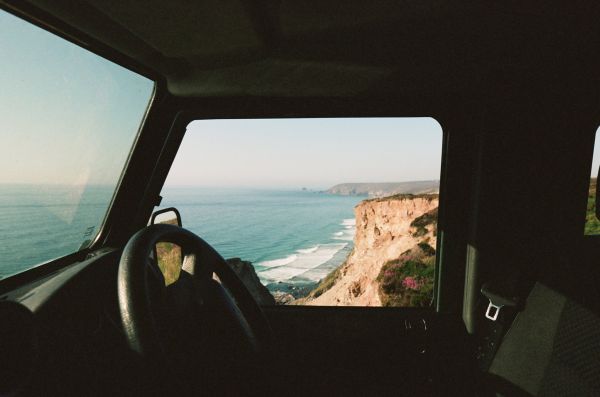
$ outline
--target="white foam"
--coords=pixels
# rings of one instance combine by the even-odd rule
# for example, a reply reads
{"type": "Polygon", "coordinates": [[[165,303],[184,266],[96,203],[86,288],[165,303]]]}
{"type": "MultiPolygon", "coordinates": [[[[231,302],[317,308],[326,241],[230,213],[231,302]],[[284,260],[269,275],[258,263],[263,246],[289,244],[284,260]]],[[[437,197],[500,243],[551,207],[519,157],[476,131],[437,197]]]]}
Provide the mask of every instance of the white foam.
{"type": "Polygon", "coordinates": [[[341,224],[345,228],[341,231],[334,233],[332,238],[335,240],[348,241],[353,241],[356,229],[355,224],[355,219],[345,219],[341,224]]]}
{"type": "Polygon", "coordinates": [[[309,254],[314,252],[319,249],[319,245],[317,245],[315,246],[310,248],[304,249],[299,249],[295,252],[302,254],[309,254]]]}
{"type": "Polygon", "coordinates": [[[257,272],[262,281],[268,283],[282,281],[286,281],[296,276],[306,273],[311,274],[309,280],[316,282],[322,278],[321,272],[307,273],[307,271],[316,268],[332,259],[336,253],[348,245],[345,243],[332,243],[319,245],[315,250],[311,249],[297,255],[291,255],[285,258],[259,263],[257,265],[268,267],[267,269],[257,272]],[[280,263],[280,266],[273,266],[272,263],[280,263]],[[290,261],[289,258],[296,256],[294,260],[290,261]]]}
{"type": "Polygon", "coordinates": [[[274,268],[284,266],[289,264],[292,263],[297,260],[298,257],[295,253],[284,258],[267,261],[261,262],[257,264],[257,265],[269,268],[274,268]]]}
{"type": "Polygon", "coordinates": [[[334,240],[347,241],[353,241],[354,239],[354,231],[349,232],[351,233],[342,233],[342,235],[337,235],[333,237],[334,240]]]}

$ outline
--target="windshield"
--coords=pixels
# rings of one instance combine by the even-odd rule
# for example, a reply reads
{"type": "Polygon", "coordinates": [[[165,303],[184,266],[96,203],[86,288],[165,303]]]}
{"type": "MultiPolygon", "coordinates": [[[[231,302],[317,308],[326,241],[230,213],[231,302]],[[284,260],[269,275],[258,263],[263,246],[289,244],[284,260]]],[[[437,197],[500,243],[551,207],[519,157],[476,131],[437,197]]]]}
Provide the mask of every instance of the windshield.
{"type": "Polygon", "coordinates": [[[0,10],[0,140],[0,279],[87,247],[98,234],[154,91],[154,82],[16,17],[0,10]]]}
{"type": "MultiPolygon", "coordinates": [[[[442,126],[434,118],[346,118],[197,120],[189,125],[161,194],[163,207],[177,207],[185,227],[201,236],[225,257],[261,305],[280,304],[330,306],[408,306],[431,307],[433,299],[437,241],[437,226],[443,134],[442,126]]],[[[162,245],[157,251],[158,263],[168,283],[176,281],[181,267],[180,248],[162,245]]]]}

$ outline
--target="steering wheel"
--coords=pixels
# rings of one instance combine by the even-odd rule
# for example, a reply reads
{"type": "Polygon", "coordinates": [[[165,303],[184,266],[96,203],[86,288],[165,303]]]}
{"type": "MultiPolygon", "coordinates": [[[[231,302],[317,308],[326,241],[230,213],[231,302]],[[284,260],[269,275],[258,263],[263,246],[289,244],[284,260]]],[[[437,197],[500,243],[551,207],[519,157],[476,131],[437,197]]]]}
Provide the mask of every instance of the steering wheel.
{"type": "Polygon", "coordinates": [[[220,363],[240,362],[249,357],[260,355],[271,342],[271,329],[261,309],[242,282],[217,251],[197,235],[181,227],[165,224],[156,224],[144,228],[131,237],[122,252],[118,272],[118,298],[122,324],[129,347],[151,366],[161,368],[168,367],[175,373],[181,374],[187,371],[190,376],[197,378],[198,367],[215,374],[220,363]],[[151,256],[157,242],[169,242],[181,247],[183,262],[179,279],[169,286],[165,286],[165,280],[156,262],[151,256]],[[213,274],[217,276],[220,283],[214,279],[213,274]]]}

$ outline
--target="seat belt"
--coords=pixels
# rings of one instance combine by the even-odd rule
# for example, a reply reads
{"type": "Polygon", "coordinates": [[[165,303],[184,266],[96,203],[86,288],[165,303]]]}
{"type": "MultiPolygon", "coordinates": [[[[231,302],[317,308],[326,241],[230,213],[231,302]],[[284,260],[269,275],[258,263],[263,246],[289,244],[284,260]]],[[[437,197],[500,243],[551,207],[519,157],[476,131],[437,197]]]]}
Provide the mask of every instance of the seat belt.
{"type": "Polygon", "coordinates": [[[481,289],[481,293],[488,299],[489,303],[485,313],[486,318],[492,321],[497,321],[501,310],[505,307],[510,308],[517,308],[521,301],[520,297],[515,293],[515,289],[510,286],[504,288],[500,285],[496,283],[485,283],[481,289]]]}
{"type": "Polygon", "coordinates": [[[486,299],[487,306],[480,321],[481,330],[480,337],[477,341],[476,352],[476,357],[479,369],[485,373],[491,365],[500,344],[504,336],[509,329],[519,311],[522,310],[525,299],[531,288],[520,276],[519,272],[511,272],[511,276],[484,283],[481,289],[481,293],[486,299]]]}

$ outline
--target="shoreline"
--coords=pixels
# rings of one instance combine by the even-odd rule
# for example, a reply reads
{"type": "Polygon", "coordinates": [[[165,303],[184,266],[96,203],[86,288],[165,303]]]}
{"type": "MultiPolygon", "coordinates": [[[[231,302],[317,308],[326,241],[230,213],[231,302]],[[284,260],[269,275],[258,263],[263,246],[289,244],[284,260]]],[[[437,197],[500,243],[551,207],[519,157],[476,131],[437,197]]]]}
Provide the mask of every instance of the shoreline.
{"type": "Polygon", "coordinates": [[[324,242],[314,243],[310,246],[296,249],[288,254],[279,258],[259,262],[254,265],[257,274],[261,282],[273,293],[292,294],[296,299],[306,296],[325,278],[333,271],[346,261],[353,248],[356,229],[355,224],[355,218],[344,218],[339,220],[338,229],[332,232],[324,242]]]}
{"type": "Polygon", "coordinates": [[[353,243],[349,243],[338,251],[331,259],[322,264],[310,270],[315,270],[322,267],[327,272],[323,272],[324,276],[315,281],[296,276],[284,281],[277,281],[264,284],[271,293],[280,293],[292,295],[296,299],[307,297],[311,293],[332,273],[336,271],[342,266],[344,265],[352,253],[353,249],[353,243]]]}

